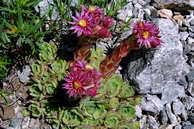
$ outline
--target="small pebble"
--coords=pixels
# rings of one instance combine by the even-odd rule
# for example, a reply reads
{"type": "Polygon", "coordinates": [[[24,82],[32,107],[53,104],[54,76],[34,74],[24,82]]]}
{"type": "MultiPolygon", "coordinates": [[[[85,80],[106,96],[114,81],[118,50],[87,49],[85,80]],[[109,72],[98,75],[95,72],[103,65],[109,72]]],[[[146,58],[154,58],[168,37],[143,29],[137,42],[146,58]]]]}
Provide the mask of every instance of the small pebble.
{"type": "Polygon", "coordinates": [[[173,15],[172,11],[168,9],[162,9],[158,11],[159,16],[163,18],[166,18],[171,19],[173,15]]]}

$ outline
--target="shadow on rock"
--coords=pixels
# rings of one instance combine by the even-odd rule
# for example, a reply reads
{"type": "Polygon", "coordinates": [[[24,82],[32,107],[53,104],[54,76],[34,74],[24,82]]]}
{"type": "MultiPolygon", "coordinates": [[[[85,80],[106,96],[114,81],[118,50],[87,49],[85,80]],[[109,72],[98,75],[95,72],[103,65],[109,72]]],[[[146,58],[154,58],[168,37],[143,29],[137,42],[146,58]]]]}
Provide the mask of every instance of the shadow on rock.
{"type": "Polygon", "coordinates": [[[120,71],[124,79],[128,80],[131,85],[137,85],[135,81],[134,81],[137,75],[143,71],[146,66],[150,64],[152,59],[153,59],[153,54],[154,56],[155,49],[150,49],[143,48],[139,49],[140,50],[130,52],[125,58],[123,58],[120,64],[121,68],[122,67],[121,71],[120,71]]]}

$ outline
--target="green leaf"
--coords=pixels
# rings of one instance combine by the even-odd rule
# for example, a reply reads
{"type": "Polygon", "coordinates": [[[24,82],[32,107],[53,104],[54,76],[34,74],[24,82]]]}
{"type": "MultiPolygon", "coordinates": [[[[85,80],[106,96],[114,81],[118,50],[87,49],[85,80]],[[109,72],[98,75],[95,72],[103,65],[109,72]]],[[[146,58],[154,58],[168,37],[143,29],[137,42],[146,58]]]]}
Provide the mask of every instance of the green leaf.
{"type": "Polygon", "coordinates": [[[112,108],[116,109],[119,105],[119,99],[114,97],[115,98],[111,98],[109,101],[109,106],[112,108]]]}
{"type": "Polygon", "coordinates": [[[61,123],[60,124],[60,120],[55,119],[54,121],[53,119],[52,126],[57,129],[59,128],[61,123]]]}
{"type": "Polygon", "coordinates": [[[41,60],[46,61],[55,60],[53,59],[57,56],[55,54],[56,50],[56,46],[52,44],[48,44],[44,43],[45,44],[40,44],[39,46],[40,50],[38,51],[40,51],[39,56],[41,60]]]}
{"type": "Polygon", "coordinates": [[[119,111],[118,111],[123,117],[131,120],[135,118],[136,116],[135,112],[135,108],[131,106],[122,105],[119,109],[119,111]]]}
{"type": "Polygon", "coordinates": [[[30,110],[32,114],[33,117],[40,117],[41,115],[41,109],[40,109],[38,104],[36,103],[31,104],[28,108],[28,110],[30,110]]]}
{"type": "Polygon", "coordinates": [[[80,118],[76,115],[72,115],[68,125],[71,126],[79,126],[81,123],[80,118]]]}
{"type": "Polygon", "coordinates": [[[129,127],[131,128],[129,129],[139,129],[140,127],[140,122],[138,121],[134,121],[136,122],[130,123],[129,127]]]}
{"type": "Polygon", "coordinates": [[[130,122],[126,121],[128,122],[124,122],[120,123],[119,129],[140,129],[140,125],[139,121],[130,122]]]}
{"type": "Polygon", "coordinates": [[[124,98],[131,97],[129,96],[134,96],[135,92],[133,87],[131,86],[123,86],[119,95],[119,97],[124,98]]]}
{"type": "Polygon", "coordinates": [[[38,87],[38,84],[34,84],[29,90],[30,91],[30,95],[36,98],[40,98],[41,93],[39,88],[41,87],[38,87]]]}
{"type": "Polygon", "coordinates": [[[67,66],[65,61],[61,60],[57,61],[55,61],[55,62],[51,64],[52,69],[55,73],[66,72],[65,70],[67,69],[67,66]]]}
{"type": "Polygon", "coordinates": [[[62,119],[63,123],[68,125],[71,117],[71,113],[67,110],[66,111],[65,109],[64,114],[62,119]]]}
{"type": "Polygon", "coordinates": [[[106,127],[111,128],[117,128],[119,124],[119,116],[118,115],[114,113],[111,113],[107,115],[105,120],[104,123],[106,126],[106,127]]]}
{"type": "Polygon", "coordinates": [[[108,95],[111,97],[117,96],[119,94],[120,88],[123,86],[119,84],[115,78],[115,80],[111,79],[113,80],[108,81],[108,83],[107,83],[109,88],[108,89],[108,95]]]}
{"type": "Polygon", "coordinates": [[[50,76],[49,72],[44,72],[43,75],[42,79],[44,80],[42,81],[48,81],[50,77],[50,76]]]}
{"type": "Polygon", "coordinates": [[[90,65],[95,68],[98,69],[99,69],[99,66],[101,62],[105,57],[103,54],[103,49],[99,48],[95,49],[94,51],[94,48],[91,54],[90,61],[90,65]]]}
{"type": "Polygon", "coordinates": [[[94,113],[93,116],[95,119],[103,119],[105,116],[107,112],[104,105],[98,105],[98,109],[97,107],[94,113]]]}
{"type": "Polygon", "coordinates": [[[0,91],[0,97],[2,97],[2,98],[4,102],[2,103],[7,104],[8,104],[7,97],[9,95],[7,91],[1,90],[0,91]]]}
{"type": "Polygon", "coordinates": [[[89,104],[85,105],[84,109],[84,113],[87,115],[92,116],[96,110],[96,105],[91,103],[92,104],[89,104]]]}
{"type": "Polygon", "coordinates": [[[134,96],[133,98],[128,98],[129,104],[133,106],[140,104],[141,100],[142,99],[138,96],[134,96]]]}
{"type": "Polygon", "coordinates": [[[41,71],[40,65],[33,63],[31,66],[32,72],[35,74],[39,74],[41,71]]]}
{"type": "Polygon", "coordinates": [[[22,113],[23,116],[26,117],[30,115],[30,112],[27,110],[23,110],[22,113]]]}
{"type": "Polygon", "coordinates": [[[54,93],[55,89],[55,87],[51,84],[47,84],[46,86],[46,90],[48,94],[52,95],[54,93]]]}
{"type": "Polygon", "coordinates": [[[82,123],[84,125],[91,126],[95,126],[99,124],[100,122],[98,120],[91,118],[85,118],[82,123]]]}

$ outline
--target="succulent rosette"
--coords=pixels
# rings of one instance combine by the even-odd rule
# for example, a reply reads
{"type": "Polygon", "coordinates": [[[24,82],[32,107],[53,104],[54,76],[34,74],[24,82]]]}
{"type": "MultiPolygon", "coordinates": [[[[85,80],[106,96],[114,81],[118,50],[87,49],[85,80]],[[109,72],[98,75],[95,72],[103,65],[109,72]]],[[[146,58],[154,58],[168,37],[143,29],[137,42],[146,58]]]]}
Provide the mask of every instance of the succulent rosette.
{"type": "Polygon", "coordinates": [[[98,89],[100,85],[101,73],[99,72],[95,69],[86,63],[87,62],[81,61],[75,61],[73,65],[71,67],[68,77],[67,76],[64,80],[66,81],[66,83],[62,85],[64,86],[63,88],[67,89],[67,93],[69,96],[70,97],[76,97],[91,96],[95,96],[97,93],[97,89],[98,89]]]}
{"type": "Polygon", "coordinates": [[[159,29],[156,25],[149,21],[140,21],[136,22],[133,26],[133,33],[137,39],[137,43],[138,42],[140,46],[145,46],[147,48],[152,48],[156,47],[161,44],[161,42],[159,34],[159,29]]]}

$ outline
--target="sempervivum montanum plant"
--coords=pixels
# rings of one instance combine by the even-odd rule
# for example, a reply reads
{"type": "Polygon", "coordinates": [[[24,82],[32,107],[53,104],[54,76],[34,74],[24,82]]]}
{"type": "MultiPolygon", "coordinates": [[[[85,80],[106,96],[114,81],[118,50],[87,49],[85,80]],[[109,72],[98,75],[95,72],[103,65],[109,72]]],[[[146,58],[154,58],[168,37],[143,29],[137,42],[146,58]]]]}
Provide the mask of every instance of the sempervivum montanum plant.
{"type": "Polygon", "coordinates": [[[129,37],[121,42],[119,46],[109,55],[101,62],[100,67],[100,71],[103,75],[105,77],[110,77],[112,73],[116,71],[122,58],[126,56],[127,56],[130,51],[138,50],[140,47],[153,48],[154,48],[160,45],[162,41],[160,39],[159,33],[159,29],[156,25],[151,22],[145,21],[137,21],[133,26],[133,34],[129,37]]]}
{"type": "MultiPolygon", "coordinates": [[[[65,129],[75,128],[76,129],[87,129],[85,128],[94,129],[106,129],[110,128],[123,129],[123,128],[138,129],[139,127],[139,122],[135,120],[135,105],[139,104],[140,98],[138,97],[134,97],[134,92],[133,88],[129,86],[124,82],[120,76],[114,74],[110,79],[106,80],[102,80],[98,90],[97,91],[97,95],[93,97],[85,97],[77,104],[73,108],[65,105],[61,106],[61,102],[65,104],[68,102],[68,98],[62,98],[66,94],[61,94],[61,96],[54,99],[53,97],[59,93],[55,91],[62,86],[58,83],[65,77],[63,76],[68,76],[67,69],[68,71],[68,66],[66,62],[57,58],[56,55],[56,45],[49,43],[51,44],[41,44],[40,51],[39,60],[35,61],[31,66],[32,67],[33,77],[32,85],[29,89],[29,92],[32,99],[29,101],[29,105],[27,109],[23,113],[26,115],[31,115],[42,120],[44,120],[50,124],[53,128],[58,129],[62,128],[65,129]]],[[[100,48],[95,51],[92,51],[91,56],[91,61],[90,65],[94,68],[98,69],[100,63],[103,59],[103,52],[100,48]]],[[[82,62],[77,62],[70,65],[72,71],[78,71],[84,68],[92,68],[86,64],[82,62]]],[[[64,91],[64,89],[60,89],[60,91],[64,91]]]]}
{"type": "Polygon", "coordinates": [[[100,8],[96,6],[89,6],[88,8],[84,6],[81,6],[82,11],[81,12],[81,13],[76,12],[76,17],[72,16],[72,17],[74,21],[69,23],[73,25],[70,29],[74,31],[74,33],[76,33],[79,38],[79,47],[74,54],[74,58],[75,60],[80,59],[85,59],[90,56],[91,50],[90,52],[91,47],[99,37],[102,38],[112,37],[112,35],[110,31],[111,26],[112,28],[113,23],[113,19],[105,15],[103,9],[100,8]]]}

